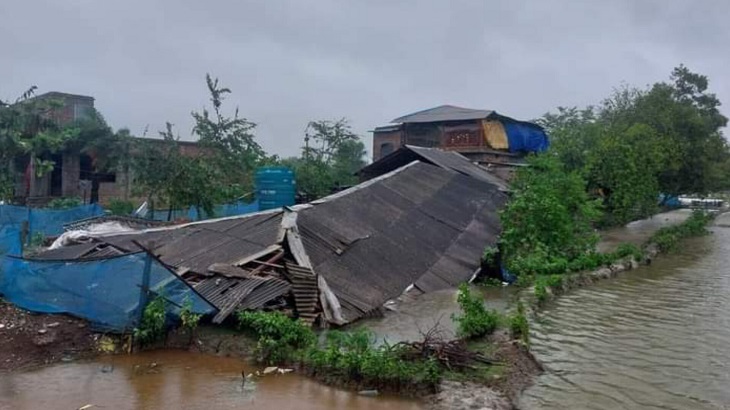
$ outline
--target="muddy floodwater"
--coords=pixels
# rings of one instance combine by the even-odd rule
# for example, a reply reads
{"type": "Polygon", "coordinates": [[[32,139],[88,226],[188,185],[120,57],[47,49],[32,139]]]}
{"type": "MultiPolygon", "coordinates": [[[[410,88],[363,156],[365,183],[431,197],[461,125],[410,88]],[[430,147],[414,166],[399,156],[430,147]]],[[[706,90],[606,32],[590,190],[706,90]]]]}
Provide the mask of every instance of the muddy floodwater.
{"type": "MultiPolygon", "coordinates": [[[[532,327],[533,351],[546,367],[546,373],[538,378],[535,385],[525,392],[519,402],[522,409],[730,409],[730,228],[715,226],[712,235],[683,242],[678,254],[662,256],[651,265],[599,284],[574,291],[559,298],[544,310],[532,327]]],[[[719,225],[728,225],[727,214],[720,217],[719,225]]]]}
{"type": "Polygon", "coordinates": [[[90,409],[263,409],[267,410],[352,409],[415,410],[423,407],[418,401],[385,396],[375,397],[360,396],[355,393],[325,386],[296,374],[270,375],[252,379],[242,384],[241,370],[255,371],[255,369],[237,359],[223,358],[180,351],[158,351],[129,356],[103,357],[91,362],[67,363],[27,372],[0,375],[0,409],[26,410],[47,409],[77,409],[86,405],[95,405],[90,409]]]}

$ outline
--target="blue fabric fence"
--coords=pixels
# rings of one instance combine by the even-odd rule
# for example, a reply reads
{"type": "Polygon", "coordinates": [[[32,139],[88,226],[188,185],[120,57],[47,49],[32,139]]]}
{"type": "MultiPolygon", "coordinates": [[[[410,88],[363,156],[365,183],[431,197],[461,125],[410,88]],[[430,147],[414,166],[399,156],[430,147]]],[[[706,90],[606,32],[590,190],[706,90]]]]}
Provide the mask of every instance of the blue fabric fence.
{"type": "MultiPolygon", "coordinates": [[[[219,205],[215,206],[213,215],[207,215],[202,209],[199,214],[195,207],[191,207],[186,209],[176,209],[172,210],[170,220],[186,219],[192,221],[199,221],[207,219],[237,216],[260,211],[259,201],[257,200],[250,203],[238,202],[230,204],[219,205]]],[[[154,214],[151,219],[162,221],[168,221],[169,210],[155,210],[154,214]]]]}
{"type": "Polygon", "coordinates": [[[178,315],[180,308],[189,300],[195,313],[212,314],[217,310],[200,296],[183,280],[163,266],[153,260],[147,260],[148,256],[142,252],[113,258],[85,261],[54,261],[28,260],[5,256],[0,267],[0,292],[6,300],[26,310],[43,313],[66,313],[89,320],[96,328],[120,332],[129,331],[138,325],[141,314],[140,302],[144,284],[145,262],[149,263],[149,288],[152,293],[162,295],[167,301],[167,314],[178,315]]]}
{"type": "Polygon", "coordinates": [[[59,209],[35,208],[7,205],[0,205],[0,226],[14,226],[21,230],[26,222],[27,223],[28,233],[28,240],[40,232],[45,236],[57,236],[64,232],[63,226],[68,223],[82,219],[103,215],[104,211],[102,207],[97,204],[91,204],[68,209],[59,209]]]}

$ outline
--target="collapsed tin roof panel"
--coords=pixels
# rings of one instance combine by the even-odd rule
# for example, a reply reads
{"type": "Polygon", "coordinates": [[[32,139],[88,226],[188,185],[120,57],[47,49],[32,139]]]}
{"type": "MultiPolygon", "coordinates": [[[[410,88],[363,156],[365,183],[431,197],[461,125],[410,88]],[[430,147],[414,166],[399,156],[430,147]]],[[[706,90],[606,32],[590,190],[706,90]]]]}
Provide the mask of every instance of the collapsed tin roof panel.
{"type": "Polygon", "coordinates": [[[318,303],[326,319],[337,324],[351,322],[379,308],[387,301],[397,297],[412,285],[425,292],[453,286],[470,279],[479,266],[483,248],[495,243],[500,230],[497,212],[506,201],[506,196],[494,184],[451,170],[419,162],[415,162],[354,187],[309,204],[287,209],[112,235],[102,235],[92,238],[98,243],[107,244],[121,251],[138,251],[136,242],[150,248],[159,259],[190,281],[220,310],[217,321],[222,320],[236,308],[259,308],[291,292],[296,309],[310,321],[314,319],[313,304],[318,303]],[[319,296],[311,293],[312,287],[319,289],[319,296]]]}
{"type": "Polygon", "coordinates": [[[481,255],[484,247],[495,243],[500,230],[497,212],[506,201],[506,196],[490,183],[427,164],[416,162],[375,180],[360,185],[300,210],[297,222],[304,246],[312,262],[313,271],[325,279],[333,293],[341,300],[343,319],[352,321],[383,305],[388,300],[397,297],[413,283],[423,291],[431,291],[452,286],[469,279],[478,268],[481,255]]]}

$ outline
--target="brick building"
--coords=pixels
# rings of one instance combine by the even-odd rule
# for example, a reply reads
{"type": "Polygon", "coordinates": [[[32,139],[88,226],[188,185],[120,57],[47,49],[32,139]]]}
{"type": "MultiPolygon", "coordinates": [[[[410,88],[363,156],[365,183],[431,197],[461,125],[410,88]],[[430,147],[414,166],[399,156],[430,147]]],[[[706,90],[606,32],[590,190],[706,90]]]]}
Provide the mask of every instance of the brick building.
{"type": "MultiPolygon", "coordinates": [[[[61,152],[46,155],[43,159],[54,161],[53,170],[41,177],[36,176],[28,155],[16,158],[14,166],[16,173],[15,196],[17,202],[32,205],[42,205],[55,198],[66,197],[77,197],[89,202],[93,200],[105,204],[115,198],[127,200],[133,199],[133,171],[126,167],[121,167],[111,172],[100,173],[94,166],[94,158],[77,150],[68,149],[61,152]]],[[[91,116],[94,112],[94,97],[58,92],[49,92],[33,98],[42,99],[51,99],[59,103],[59,107],[52,109],[46,115],[60,126],[67,126],[91,116]]],[[[180,141],[179,145],[184,155],[195,155],[199,150],[198,143],[180,141]]],[[[161,143],[162,139],[144,138],[144,140],[161,143]]]]}
{"type": "Polygon", "coordinates": [[[539,125],[507,117],[493,111],[465,108],[448,105],[444,105],[417,112],[394,119],[393,124],[376,128],[373,132],[373,162],[377,161],[406,145],[441,149],[458,152],[474,162],[489,166],[499,173],[499,169],[504,168],[506,173],[523,162],[522,158],[529,152],[540,152],[546,150],[549,144],[547,135],[539,125]]]}

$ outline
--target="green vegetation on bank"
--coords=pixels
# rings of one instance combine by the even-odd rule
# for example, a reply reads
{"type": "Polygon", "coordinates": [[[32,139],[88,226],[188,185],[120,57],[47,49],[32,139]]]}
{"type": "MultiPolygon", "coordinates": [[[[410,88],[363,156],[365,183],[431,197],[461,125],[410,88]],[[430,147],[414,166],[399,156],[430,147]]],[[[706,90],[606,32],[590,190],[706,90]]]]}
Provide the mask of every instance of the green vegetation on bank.
{"type": "MultiPolygon", "coordinates": [[[[643,258],[643,249],[624,243],[614,252],[607,254],[597,252],[597,228],[618,225],[652,215],[660,210],[660,194],[676,195],[684,193],[703,194],[730,187],[730,151],[721,131],[728,121],[718,110],[720,103],[714,94],[708,92],[708,79],[681,66],[672,71],[671,82],[659,82],[644,90],[623,87],[597,106],[583,109],[561,107],[557,113],[546,114],[540,121],[550,134],[552,146],[548,152],[528,158],[529,166],[519,170],[512,184],[512,197],[501,214],[503,232],[498,245],[499,257],[492,248],[485,249],[484,263],[499,259],[503,266],[518,277],[518,285],[535,284],[538,301],[547,298],[547,289],[560,281],[559,274],[595,269],[628,257],[638,260],[643,258]]],[[[695,234],[704,229],[706,216],[696,214],[683,225],[660,230],[653,239],[662,251],[671,250],[682,235],[695,234]]]]}
{"type": "Polygon", "coordinates": [[[141,321],[138,327],[134,329],[133,334],[137,344],[144,346],[152,344],[164,338],[166,334],[166,300],[161,296],[157,296],[147,304],[143,311],[141,321]]]}
{"type": "Polygon", "coordinates": [[[684,222],[675,226],[660,228],[651,238],[649,242],[657,245],[660,251],[667,252],[675,250],[681,238],[704,235],[708,232],[706,227],[713,217],[711,214],[701,211],[694,211],[692,215],[684,222]]]}
{"type": "Polygon", "coordinates": [[[253,333],[257,340],[256,354],[259,361],[271,365],[298,365],[306,372],[324,381],[361,387],[385,389],[399,391],[433,391],[444,377],[455,380],[486,381],[500,371],[500,366],[487,358],[492,349],[491,343],[485,338],[499,327],[505,327],[514,339],[529,343],[529,327],[522,304],[512,315],[506,316],[486,309],[483,298],[479,293],[471,293],[467,284],[459,287],[458,300],[461,310],[460,314],[453,316],[461,340],[451,341],[443,339],[437,327],[425,333],[422,341],[404,342],[392,345],[387,343],[377,344],[372,332],[362,329],[346,332],[334,330],[326,331],[322,339],[306,324],[298,320],[292,320],[281,312],[242,311],[237,313],[239,329],[253,333]]]}
{"type": "Polygon", "coordinates": [[[460,307],[461,313],[452,315],[452,319],[457,325],[457,335],[467,339],[481,337],[492,333],[498,326],[500,315],[494,310],[487,310],[483,302],[483,298],[476,295],[472,295],[468,284],[464,283],[459,286],[457,301],[460,307]]]}

